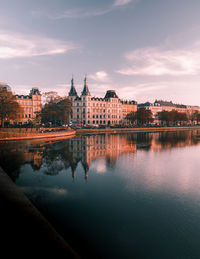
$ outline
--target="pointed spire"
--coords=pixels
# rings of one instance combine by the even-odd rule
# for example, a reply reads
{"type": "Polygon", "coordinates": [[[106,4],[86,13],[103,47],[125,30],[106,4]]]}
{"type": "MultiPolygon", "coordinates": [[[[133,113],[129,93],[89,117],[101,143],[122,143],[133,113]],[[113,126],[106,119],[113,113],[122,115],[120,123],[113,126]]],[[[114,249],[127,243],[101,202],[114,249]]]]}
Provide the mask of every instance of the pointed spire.
{"type": "Polygon", "coordinates": [[[83,96],[88,96],[89,95],[90,96],[91,95],[88,87],[87,77],[85,75],[84,82],[84,87],[82,93],[83,96]]]}
{"type": "Polygon", "coordinates": [[[71,165],[72,176],[73,180],[76,176],[76,171],[77,165],[78,164],[74,163],[71,165]]]}
{"type": "Polygon", "coordinates": [[[81,162],[84,169],[85,175],[84,179],[85,178],[86,181],[88,178],[89,166],[87,162],[81,161],[81,162]]]}
{"type": "Polygon", "coordinates": [[[77,92],[76,92],[74,80],[73,76],[72,74],[71,84],[71,88],[69,94],[69,96],[77,96],[77,92]]]}

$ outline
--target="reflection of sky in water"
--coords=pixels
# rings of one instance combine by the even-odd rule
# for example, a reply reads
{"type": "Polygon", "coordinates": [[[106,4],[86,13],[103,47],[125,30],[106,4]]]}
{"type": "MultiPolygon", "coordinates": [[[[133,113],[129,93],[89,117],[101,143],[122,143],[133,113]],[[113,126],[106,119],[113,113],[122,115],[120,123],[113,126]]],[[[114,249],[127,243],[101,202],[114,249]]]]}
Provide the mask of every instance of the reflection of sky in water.
{"type": "Polygon", "coordinates": [[[200,165],[199,155],[200,147],[186,147],[181,149],[167,150],[164,152],[159,153],[154,151],[144,152],[146,151],[138,151],[135,156],[125,155],[119,158],[119,160],[117,164],[120,177],[125,178],[127,182],[127,188],[130,192],[138,184],[140,188],[147,189],[152,191],[165,192],[173,192],[179,194],[200,194],[200,174],[198,169],[200,165]]]}
{"type": "Polygon", "coordinates": [[[8,168],[12,177],[20,187],[46,215],[50,215],[60,223],[63,229],[68,229],[92,245],[96,249],[101,252],[104,258],[153,258],[157,259],[200,258],[200,176],[199,172],[200,162],[199,155],[200,151],[198,132],[188,132],[179,133],[133,134],[90,136],[78,137],[70,140],[54,143],[35,145],[30,144],[21,146],[22,153],[17,154],[17,148],[9,159],[16,162],[16,167],[8,168]]]}

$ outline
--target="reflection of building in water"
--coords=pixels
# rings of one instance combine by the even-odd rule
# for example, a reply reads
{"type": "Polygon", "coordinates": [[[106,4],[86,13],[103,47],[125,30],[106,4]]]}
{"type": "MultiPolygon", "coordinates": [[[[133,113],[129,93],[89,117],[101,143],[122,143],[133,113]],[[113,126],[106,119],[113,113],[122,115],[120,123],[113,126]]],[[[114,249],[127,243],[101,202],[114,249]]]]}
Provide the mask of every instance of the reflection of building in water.
{"type": "Polygon", "coordinates": [[[14,182],[18,177],[20,172],[19,168],[25,164],[30,164],[34,171],[39,171],[41,166],[43,162],[43,147],[42,149],[40,145],[28,145],[23,143],[14,143],[10,142],[12,143],[0,143],[0,165],[5,171],[12,179],[14,182]]]}
{"type": "Polygon", "coordinates": [[[121,154],[126,153],[136,153],[136,143],[130,143],[128,138],[128,134],[117,135],[103,134],[102,135],[84,136],[79,138],[75,138],[70,140],[70,151],[73,155],[73,161],[71,165],[72,175],[73,179],[76,175],[76,167],[80,161],[84,169],[86,180],[88,177],[88,172],[92,161],[98,158],[102,157],[106,157],[107,161],[109,165],[115,164],[117,159],[121,154]]]}
{"type": "Polygon", "coordinates": [[[34,150],[34,151],[28,148],[24,150],[23,151],[23,155],[25,163],[30,163],[34,171],[35,171],[39,170],[42,164],[43,156],[43,152],[36,150],[34,150]]]}
{"type": "Polygon", "coordinates": [[[195,130],[191,131],[185,131],[173,132],[169,132],[151,133],[152,137],[151,144],[151,150],[158,151],[164,150],[165,149],[169,149],[173,147],[182,148],[180,147],[190,146],[196,144],[198,144],[198,140],[195,136],[198,134],[198,130],[195,130]]]}
{"type": "MultiPolygon", "coordinates": [[[[106,167],[114,167],[119,157],[123,154],[131,154],[128,156],[123,156],[123,160],[129,159],[126,163],[131,165],[131,170],[137,166],[137,159],[132,160],[132,154],[135,154],[137,150],[140,157],[142,153],[147,156],[147,158],[151,157],[152,159],[149,165],[149,171],[154,169],[159,165],[154,165],[157,155],[156,153],[167,149],[171,149],[175,147],[181,148],[187,146],[197,145],[200,140],[198,137],[200,134],[200,130],[193,130],[189,131],[169,132],[152,133],[107,134],[84,136],[77,137],[64,141],[47,142],[34,144],[12,143],[0,144],[0,166],[15,180],[20,172],[19,168],[25,164],[30,164],[34,171],[39,171],[42,165],[41,173],[52,175],[59,174],[62,170],[71,169],[73,178],[76,178],[76,172],[80,171],[80,165],[83,169],[86,180],[88,177],[89,168],[95,168],[96,172],[106,172],[106,167]],[[154,151],[148,154],[147,154],[149,150],[154,151]]],[[[157,175],[161,175],[159,171],[157,175]]]]}

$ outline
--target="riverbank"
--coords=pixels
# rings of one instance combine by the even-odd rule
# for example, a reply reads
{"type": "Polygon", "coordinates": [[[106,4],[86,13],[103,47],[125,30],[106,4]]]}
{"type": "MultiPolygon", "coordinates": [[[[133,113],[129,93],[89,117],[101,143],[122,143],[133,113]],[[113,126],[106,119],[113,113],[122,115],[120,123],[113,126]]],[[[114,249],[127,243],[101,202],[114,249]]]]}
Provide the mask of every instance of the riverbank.
{"type": "Polygon", "coordinates": [[[190,127],[186,126],[187,127],[152,127],[146,128],[148,127],[142,128],[113,128],[97,129],[80,129],[76,130],[76,135],[82,135],[99,134],[110,133],[114,134],[123,133],[128,133],[151,132],[155,132],[170,131],[174,131],[189,130],[200,129],[200,126],[194,126],[190,127]]]}
{"type": "Polygon", "coordinates": [[[70,130],[51,132],[14,132],[16,131],[9,132],[9,130],[5,131],[0,131],[0,141],[11,141],[20,140],[45,139],[65,139],[73,137],[76,135],[76,131],[74,130],[70,130]]]}
{"type": "Polygon", "coordinates": [[[126,133],[153,132],[174,131],[189,130],[200,129],[200,126],[192,126],[192,127],[185,126],[183,127],[156,127],[126,128],[105,128],[87,129],[67,130],[63,131],[47,132],[25,132],[27,131],[19,132],[21,131],[16,132],[12,130],[12,132],[6,131],[0,131],[0,141],[7,141],[26,140],[41,140],[39,139],[47,140],[51,139],[55,140],[71,138],[76,136],[77,135],[87,135],[111,133],[114,134],[122,133],[126,133]]]}
{"type": "Polygon", "coordinates": [[[50,257],[54,256],[57,258],[72,258],[77,259],[79,257],[66,242],[56,231],[30,201],[12,181],[6,173],[0,168],[0,195],[1,213],[0,217],[1,239],[1,251],[2,257],[9,258],[15,257],[26,258],[31,256],[36,257],[50,257]]]}

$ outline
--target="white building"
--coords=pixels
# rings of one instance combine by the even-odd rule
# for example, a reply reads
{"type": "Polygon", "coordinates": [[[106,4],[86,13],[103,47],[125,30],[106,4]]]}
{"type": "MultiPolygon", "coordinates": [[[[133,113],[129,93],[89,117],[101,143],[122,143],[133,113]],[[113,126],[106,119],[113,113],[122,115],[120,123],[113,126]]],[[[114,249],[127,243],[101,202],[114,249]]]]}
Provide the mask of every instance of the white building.
{"type": "Polygon", "coordinates": [[[92,97],[89,90],[88,85],[87,79],[85,76],[84,83],[84,87],[80,97],[78,95],[76,91],[75,86],[74,80],[72,77],[71,84],[71,88],[68,97],[72,102],[72,116],[71,121],[78,121],[84,124],[95,125],[114,125],[122,123],[125,118],[126,114],[132,111],[137,111],[137,103],[134,101],[121,101],[114,90],[108,90],[104,98],[92,97]]]}

